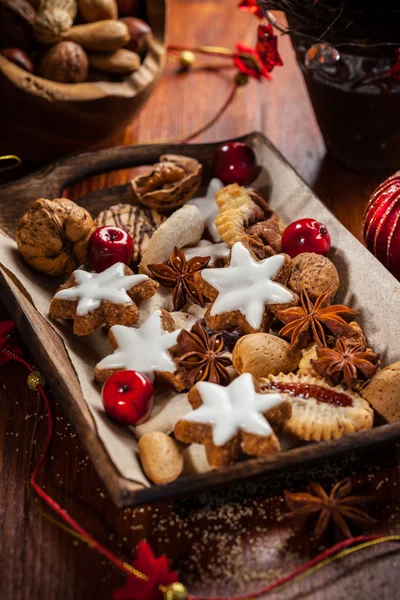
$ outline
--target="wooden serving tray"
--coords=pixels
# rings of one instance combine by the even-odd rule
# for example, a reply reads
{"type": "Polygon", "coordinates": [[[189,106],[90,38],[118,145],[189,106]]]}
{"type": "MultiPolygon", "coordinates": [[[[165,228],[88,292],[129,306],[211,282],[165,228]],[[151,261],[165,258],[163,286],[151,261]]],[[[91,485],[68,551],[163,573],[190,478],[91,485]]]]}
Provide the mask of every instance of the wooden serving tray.
{"type": "MultiPolygon", "coordinates": [[[[83,396],[79,382],[60,337],[34,307],[28,295],[12,273],[0,265],[0,285],[1,297],[35,359],[44,373],[53,391],[61,402],[115,504],[121,507],[135,505],[211,489],[247,479],[313,463],[394,440],[400,438],[400,424],[383,425],[333,441],[316,443],[293,449],[271,457],[251,459],[204,474],[182,477],[171,483],[147,488],[120,475],[97,434],[95,424],[83,396]]],[[[19,220],[32,201],[40,197],[51,198],[61,197],[63,189],[79,179],[116,169],[152,164],[164,153],[180,153],[197,158],[203,165],[203,180],[206,185],[212,175],[212,163],[214,151],[219,144],[183,145],[150,145],[117,147],[62,159],[21,180],[0,187],[0,228],[13,238],[19,220]]],[[[332,214],[326,209],[270,142],[261,133],[253,133],[239,139],[252,146],[264,171],[264,178],[272,201],[280,193],[285,194],[285,214],[281,215],[288,221],[303,216],[302,210],[312,210],[311,216],[324,221],[344,252],[337,252],[333,258],[343,282],[362,275],[365,287],[363,294],[364,303],[360,303],[360,289],[355,291],[358,307],[362,312],[371,310],[371,306],[380,299],[372,283],[377,279],[385,285],[385,297],[395,294],[396,303],[400,297],[400,285],[352,235],[342,227],[332,214]],[[350,262],[357,256],[357,265],[350,262]]],[[[81,197],[78,202],[95,215],[112,204],[130,201],[130,185],[126,184],[97,191],[81,197]]],[[[368,317],[376,320],[376,328],[372,333],[374,350],[381,350],[377,341],[381,329],[383,339],[390,339],[390,333],[384,331],[387,309],[386,304],[384,298],[381,314],[377,311],[368,317]]],[[[400,359],[397,348],[389,353],[389,362],[400,359]]],[[[400,324],[392,323],[391,330],[399,328],[397,340],[400,335],[400,324]]],[[[392,316],[397,313],[392,299],[392,316]]]]}

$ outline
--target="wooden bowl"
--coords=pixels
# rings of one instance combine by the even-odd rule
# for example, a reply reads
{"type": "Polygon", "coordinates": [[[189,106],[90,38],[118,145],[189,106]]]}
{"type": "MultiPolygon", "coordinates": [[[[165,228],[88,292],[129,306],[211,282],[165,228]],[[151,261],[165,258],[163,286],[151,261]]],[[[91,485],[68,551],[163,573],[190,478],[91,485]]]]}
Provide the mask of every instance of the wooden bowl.
{"type": "Polygon", "coordinates": [[[39,162],[52,160],[60,156],[73,152],[92,149],[106,142],[118,134],[131,122],[133,117],[151,94],[161,74],[165,59],[166,0],[146,0],[147,19],[154,34],[149,39],[148,51],[140,68],[121,82],[89,82],[78,84],[65,84],[53,82],[28,73],[0,55],[0,154],[16,154],[24,160],[39,162]]]}

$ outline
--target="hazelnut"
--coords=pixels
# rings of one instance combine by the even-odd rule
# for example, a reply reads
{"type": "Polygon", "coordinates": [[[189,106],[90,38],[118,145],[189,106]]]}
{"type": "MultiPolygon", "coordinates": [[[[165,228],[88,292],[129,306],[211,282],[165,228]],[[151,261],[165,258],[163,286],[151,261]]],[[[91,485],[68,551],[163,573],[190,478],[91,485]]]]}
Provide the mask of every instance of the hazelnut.
{"type": "Polygon", "coordinates": [[[0,50],[0,54],[15,64],[28,72],[33,73],[34,71],[34,65],[32,61],[26,53],[22,50],[18,48],[4,48],[0,50]]]}
{"type": "Polygon", "coordinates": [[[296,369],[299,363],[301,356],[300,351],[293,351],[289,349],[289,343],[279,337],[265,333],[255,333],[246,335],[240,338],[235,346],[232,356],[233,365],[240,374],[247,372],[251,373],[256,379],[266,377],[271,374],[276,376],[280,373],[288,373],[296,369]]]}
{"type": "Polygon", "coordinates": [[[70,200],[64,198],[51,200],[41,198],[32,203],[28,211],[21,219],[18,226],[16,237],[18,248],[27,264],[39,271],[56,276],[66,273],[70,273],[86,260],[86,249],[87,243],[94,226],[92,218],[87,211],[70,200]]]}
{"type": "Polygon", "coordinates": [[[333,299],[338,289],[340,282],[339,276],[336,268],[332,262],[324,256],[313,253],[301,253],[292,260],[292,272],[288,281],[288,287],[293,291],[299,293],[303,287],[307,292],[311,300],[314,301],[322,294],[329,293],[333,301],[333,299]]]}
{"type": "Polygon", "coordinates": [[[74,42],[68,41],[64,41],[58,43],[42,56],[38,66],[38,72],[39,76],[53,81],[64,83],[80,83],[87,80],[89,64],[87,55],[81,46],[74,42]]]}
{"type": "Polygon", "coordinates": [[[148,24],[140,19],[133,17],[127,17],[120,19],[124,24],[125,23],[129,30],[130,40],[128,44],[126,44],[125,48],[143,56],[145,53],[147,48],[148,38],[151,33],[151,29],[148,24]]]}

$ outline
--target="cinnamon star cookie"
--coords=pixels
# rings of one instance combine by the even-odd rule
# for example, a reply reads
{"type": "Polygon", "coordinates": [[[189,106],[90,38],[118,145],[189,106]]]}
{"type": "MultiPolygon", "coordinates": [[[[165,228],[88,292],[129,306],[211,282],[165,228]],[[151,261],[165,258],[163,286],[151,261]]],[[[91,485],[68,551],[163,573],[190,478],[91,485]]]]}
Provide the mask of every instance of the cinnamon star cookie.
{"type": "Polygon", "coordinates": [[[56,319],[72,319],[74,323],[74,333],[79,336],[86,335],[105,325],[111,326],[117,324],[133,325],[139,319],[139,311],[137,303],[154,295],[157,289],[157,284],[145,275],[135,275],[124,263],[117,263],[100,273],[93,273],[82,270],[76,270],[71,277],[57,292],[51,302],[49,312],[50,317],[56,319]]]}

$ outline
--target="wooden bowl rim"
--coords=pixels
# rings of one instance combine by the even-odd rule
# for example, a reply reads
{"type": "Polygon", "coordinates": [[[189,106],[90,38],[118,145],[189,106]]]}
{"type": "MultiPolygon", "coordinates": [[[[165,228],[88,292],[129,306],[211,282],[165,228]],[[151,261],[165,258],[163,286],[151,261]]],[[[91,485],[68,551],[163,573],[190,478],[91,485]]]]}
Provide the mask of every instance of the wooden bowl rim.
{"type": "Polygon", "coordinates": [[[149,22],[153,32],[148,37],[148,49],[144,60],[138,70],[126,76],[122,82],[112,82],[106,81],[71,84],[54,82],[30,73],[10,61],[6,57],[0,56],[0,72],[17,87],[29,94],[45,98],[51,101],[88,101],[102,98],[115,97],[131,99],[151,85],[164,66],[166,53],[165,43],[165,32],[167,20],[167,0],[158,0],[147,3],[149,22]]]}

